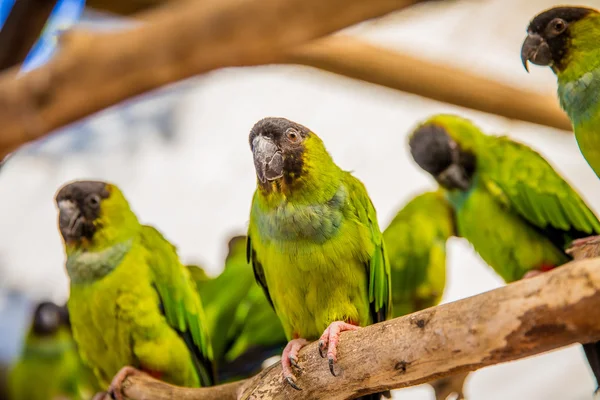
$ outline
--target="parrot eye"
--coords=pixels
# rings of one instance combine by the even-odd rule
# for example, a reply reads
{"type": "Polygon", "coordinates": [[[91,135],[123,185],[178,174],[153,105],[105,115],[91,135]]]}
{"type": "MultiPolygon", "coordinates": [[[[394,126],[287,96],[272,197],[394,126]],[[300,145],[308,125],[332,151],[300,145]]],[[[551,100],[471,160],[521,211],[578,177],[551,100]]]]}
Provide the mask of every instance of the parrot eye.
{"type": "Polygon", "coordinates": [[[564,32],[567,26],[566,22],[562,19],[560,18],[556,18],[550,22],[550,28],[551,34],[555,36],[560,34],[564,32]]]}
{"type": "Polygon", "coordinates": [[[297,142],[299,139],[299,135],[297,131],[295,129],[291,128],[286,131],[286,135],[288,139],[289,140],[293,143],[297,142]]]}
{"type": "Polygon", "coordinates": [[[99,207],[100,203],[100,197],[96,194],[91,194],[86,198],[86,202],[88,206],[95,209],[99,207]]]}

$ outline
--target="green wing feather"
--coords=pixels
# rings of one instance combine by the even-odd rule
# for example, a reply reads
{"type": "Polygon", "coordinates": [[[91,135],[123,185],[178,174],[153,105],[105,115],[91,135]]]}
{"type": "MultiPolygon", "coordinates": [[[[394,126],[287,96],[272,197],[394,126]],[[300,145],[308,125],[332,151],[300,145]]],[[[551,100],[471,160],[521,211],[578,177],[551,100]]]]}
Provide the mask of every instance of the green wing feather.
{"type": "Polygon", "coordinates": [[[209,329],[214,356],[216,360],[222,360],[230,342],[228,334],[235,319],[236,311],[247,296],[249,290],[256,285],[250,265],[246,262],[245,247],[245,236],[241,242],[235,244],[234,248],[230,247],[230,251],[227,257],[224,270],[218,277],[211,279],[196,280],[206,317],[206,323],[209,329]]]}
{"type": "Polygon", "coordinates": [[[369,301],[371,305],[373,321],[378,322],[388,319],[392,314],[392,303],[391,274],[389,261],[386,252],[386,247],[384,243],[382,234],[378,224],[376,212],[364,186],[359,180],[353,177],[350,173],[346,173],[345,180],[349,193],[349,198],[353,205],[356,211],[356,215],[361,223],[369,227],[371,234],[371,238],[375,247],[373,254],[365,266],[367,270],[369,278],[369,301]]]}
{"type": "Polygon", "coordinates": [[[198,293],[188,271],[179,261],[175,247],[166,240],[155,228],[148,226],[143,226],[141,232],[142,244],[152,253],[147,261],[154,276],[153,284],[157,291],[168,323],[180,334],[195,359],[196,366],[202,387],[214,384],[214,370],[212,364],[213,356],[206,323],[206,319],[198,293]]]}
{"type": "Polygon", "coordinates": [[[270,305],[274,308],[273,302],[270,295],[267,285],[263,267],[257,259],[256,257],[256,253],[252,245],[251,237],[248,231],[246,250],[246,261],[252,264],[254,274],[256,282],[260,285],[270,305]]]}
{"type": "Polygon", "coordinates": [[[524,145],[513,141],[506,137],[496,137],[488,136],[485,142],[485,149],[478,154],[478,165],[483,182],[495,198],[518,213],[522,217],[537,227],[550,233],[554,231],[569,232],[569,237],[563,237],[560,246],[564,247],[574,238],[600,233],[600,222],[577,192],[554,170],[550,164],[535,151],[524,145]]]}

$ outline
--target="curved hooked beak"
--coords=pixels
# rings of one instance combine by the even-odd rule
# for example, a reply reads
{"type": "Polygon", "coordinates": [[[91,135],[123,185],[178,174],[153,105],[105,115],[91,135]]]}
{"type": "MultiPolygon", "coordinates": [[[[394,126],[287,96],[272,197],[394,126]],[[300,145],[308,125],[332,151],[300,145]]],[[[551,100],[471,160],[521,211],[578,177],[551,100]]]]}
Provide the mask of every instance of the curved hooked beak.
{"type": "Polygon", "coordinates": [[[254,137],[252,144],[252,148],[256,173],[259,180],[262,183],[269,181],[275,180],[283,176],[283,157],[278,147],[273,143],[271,139],[261,136],[254,137]]]}
{"type": "Polygon", "coordinates": [[[462,167],[456,164],[452,164],[439,174],[435,179],[444,187],[452,189],[459,189],[464,191],[469,189],[470,185],[470,181],[466,173],[462,167]]]}
{"type": "Polygon", "coordinates": [[[58,203],[59,213],[59,226],[61,234],[65,240],[68,240],[79,236],[83,227],[84,218],[76,204],[68,200],[63,200],[58,203]]]}
{"type": "Polygon", "coordinates": [[[552,63],[552,55],[548,43],[539,34],[529,34],[523,43],[521,51],[521,60],[526,71],[529,72],[528,65],[528,61],[530,61],[534,64],[542,66],[550,66],[552,63]]]}

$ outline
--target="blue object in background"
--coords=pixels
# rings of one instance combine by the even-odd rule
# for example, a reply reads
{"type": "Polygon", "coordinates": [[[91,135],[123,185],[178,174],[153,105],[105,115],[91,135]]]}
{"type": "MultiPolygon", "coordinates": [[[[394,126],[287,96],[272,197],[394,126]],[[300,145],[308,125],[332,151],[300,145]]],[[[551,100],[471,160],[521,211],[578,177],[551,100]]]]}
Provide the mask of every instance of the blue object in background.
{"type": "Polygon", "coordinates": [[[58,35],[60,31],[68,29],[78,21],[85,7],[85,0],[59,0],[55,6],[42,32],[40,37],[28,54],[22,66],[21,72],[25,72],[38,67],[42,65],[48,61],[56,49],[58,41],[58,35]]]}
{"type": "MultiPolygon", "coordinates": [[[[54,7],[38,40],[37,40],[28,54],[21,68],[21,72],[25,72],[41,66],[49,60],[56,49],[58,41],[57,35],[62,31],[68,29],[78,21],[85,7],[85,0],[59,0],[54,7]]],[[[0,0],[0,30],[5,22],[14,4],[15,0],[0,0]]]]}
{"type": "Polygon", "coordinates": [[[29,326],[31,318],[31,314],[35,305],[25,294],[17,291],[7,291],[0,289],[0,364],[9,365],[18,355],[26,332],[29,326]]]}
{"type": "Polygon", "coordinates": [[[11,9],[14,4],[15,0],[0,0],[0,29],[1,29],[9,14],[11,9]]]}

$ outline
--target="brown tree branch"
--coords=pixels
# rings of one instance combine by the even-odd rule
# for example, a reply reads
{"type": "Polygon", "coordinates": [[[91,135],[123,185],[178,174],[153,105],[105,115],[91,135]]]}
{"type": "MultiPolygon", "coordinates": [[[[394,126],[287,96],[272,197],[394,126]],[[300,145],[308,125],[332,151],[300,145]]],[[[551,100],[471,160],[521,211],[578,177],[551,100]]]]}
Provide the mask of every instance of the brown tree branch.
{"type": "Polygon", "coordinates": [[[20,145],[118,102],[166,84],[220,67],[277,63],[299,63],[459,105],[527,121],[568,129],[569,123],[553,97],[522,91],[456,69],[430,63],[343,36],[330,37],[298,47],[302,43],[360,21],[412,4],[418,0],[329,0],[255,0],[183,1],[171,0],[164,7],[144,13],[144,25],[133,30],[106,34],[72,33],[61,52],[47,65],[15,81],[13,72],[0,75],[0,119],[3,123],[3,131],[0,137],[0,159],[20,145]]]}
{"type": "Polygon", "coordinates": [[[0,71],[19,65],[23,62],[32,47],[38,39],[57,0],[16,0],[0,32],[0,71]]]}
{"type": "Polygon", "coordinates": [[[19,79],[5,76],[0,77],[0,120],[3,124],[0,139],[0,158],[19,145],[123,100],[170,83],[221,67],[264,64],[275,62],[284,50],[365,20],[386,14],[394,10],[413,4],[416,0],[205,0],[173,2],[144,15],[145,24],[130,30],[103,34],[77,34],[65,39],[65,47],[49,63],[19,79]]]}
{"type": "Polygon", "coordinates": [[[243,384],[201,389],[178,388],[158,382],[130,378],[124,392],[127,397],[134,400],[178,398],[189,400],[213,399],[217,390],[222,399],[233,399],[237,394],[242,399],[346,399],[369,393],[419,384],[440,378],[538,354],[578,342],[583,343],[600,340],[600,258],[573,262],[537,277],[520,281],[479,295],[428,309],[406,316],[367,327],[356,332],[342,334],[338,350],[337,378],[330,374],[325,360],[319,357],[316,342],[301,350],[299,362],[304,371],[298,376],[298,384],[303,390],[299,392],[282,383],[280,364],[276,364],[243,384]]]}
{"type": "Polygon", "coordinates": [[[560,108],[555,94],[545,95],[527,91],[467,72],[457,68],[416,58],[408,54],[385,49],[348,36],[337,35],[312,42],[292,50],[285,62],[310,66],[353,78],[452,104],[505,117],[571,131],[571,124],[566,114],[560,108]]]}

